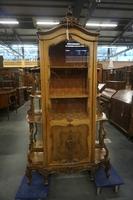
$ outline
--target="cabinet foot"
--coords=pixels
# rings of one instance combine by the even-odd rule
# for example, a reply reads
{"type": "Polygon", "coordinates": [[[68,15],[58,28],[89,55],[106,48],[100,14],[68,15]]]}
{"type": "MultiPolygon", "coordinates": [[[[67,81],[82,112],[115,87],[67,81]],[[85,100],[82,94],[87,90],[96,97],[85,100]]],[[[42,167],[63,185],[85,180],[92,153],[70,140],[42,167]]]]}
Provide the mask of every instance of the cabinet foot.
{"type": "Polygon", "coordinates": [[[119,185],[116,185],[114,189],[114,192],[117,193],[119,191],[120,187],[119,185]]]}
{"type": "Polygon", "coordinates": [[[101,192],[101,187],[97,187],[96,192],[98,196],[101,192]]]}
{"type": "Polygon", "coordinates": [[[95,171],[94,169],[91,169],[90,174],[90,180],[93,181],[94,181],[94,177],[95,171]]]}
{"type": "Polygon", "coordinates": [[[26,173],[25,174],[27,178],[27,182],[30,186],[32,179],[32,171],[28,166],[26,169],[26,173]]]}
{"type": "Polygon", "coordinates": [[[50,175],[46,174],[44,176],[44,184],[47,185],[48,185],[48,176],[50,175]]]}

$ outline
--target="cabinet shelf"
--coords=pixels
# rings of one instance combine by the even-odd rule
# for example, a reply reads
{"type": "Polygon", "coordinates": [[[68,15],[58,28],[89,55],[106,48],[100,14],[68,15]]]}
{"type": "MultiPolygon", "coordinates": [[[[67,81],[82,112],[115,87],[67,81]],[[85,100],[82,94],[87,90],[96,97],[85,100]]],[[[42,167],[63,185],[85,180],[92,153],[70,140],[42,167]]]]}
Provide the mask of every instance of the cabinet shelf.
{"type": "Polygon", "coordinates": [[[81,66],[83,65],[79,66],[78,65],[76,66],[77,65],[73,66],[67,65],[69,66],[65,65],[67,66],[50,66],[51,69],[88,69],[88,67],[86,66],[81,66]]]}
{"type": "Polygon", "coordinates": [[[77,112],[73,113],[67,112],[69,113],[50,113],[50,118],[53,120],[70,119],[68,118],[72,119],[70,118],[75,119],[81,119],[79,120],[84,119],[88,119],[88,114],[84,112],[79,112],[75,113],[77,112]]]}
{"type": "Polygon", "coordinates": [[[78,69],[76,70],[73,69],[71,70],[64,69],[64,70],[57,69],[57,70],[52,69],[51,72],[49,87],[49,93],[51,97],[58,98],[68,98],[79,97],[77,98],[87,97],[88,93],[89,81],[87,76],[87,72],[84,70],[82,70],[82,71],[78,69]]]}
{"type": "Polygon", "coordinates": [[[60,95],[50,95],[50,98],[53,99],[57,99],[70,98],[88,98],[88,95],[86,94],[69,94],[65,95],[67,94],[64,94],[60,95]]]}

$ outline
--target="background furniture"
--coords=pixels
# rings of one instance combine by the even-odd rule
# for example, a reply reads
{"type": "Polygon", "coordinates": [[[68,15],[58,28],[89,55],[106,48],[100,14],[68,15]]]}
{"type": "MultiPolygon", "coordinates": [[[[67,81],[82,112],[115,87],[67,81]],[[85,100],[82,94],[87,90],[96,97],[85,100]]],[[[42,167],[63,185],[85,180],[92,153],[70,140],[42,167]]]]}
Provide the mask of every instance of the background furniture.
{"type": "Polygon", "coordinates": [[[106,88],[110,88],[115,90],[119,90],[127,88],[126,87],[126,81],[107,81],[106,84],[106,88]]]}
{"type": "Polygon", "coordinates": [[[114,94],[111,100],[110,120],[112,122],[120,128],[126,133],[130,136],[133,136],[133,125],[132,127],[133,120],[132,107],[133,103],[132,98],[133,94],[133,90],[120,90],[115,94],[114,94]]]}
{"type": "MultiPolygon", "coordinates": [[[[28,100],[28,97],[30,92],[32,88],[28,84],[26,85],[27,82],[24,82],[25,79],[31,83],[32,85],[34,81],[32,81],[28,78],[26,78],[25,73],[23,69],[15,68],[0,68],[0,88],[2,91],[6,90],[6,92],[8,88],[9,90],[13,89],[16,89],[17,93],[16,100],[17,98],[17,106],[20,106],[24,104],[24,102],[28,100]]],[[[35,80],[34,79],[31,74],[30,78],[32,77],[32,80],[35,80]]]]}
{"type": "Polygon", "coordinates": [[[8,89],[4,90],[0,90],[0,109],[6,108],[7,110],[8,118],[9,120],[9,109],[10,107],[14,107],[16,110],[17,112],[17,98],[16,89],[8,89]]]}
{"type": "Polygon", "coordinates": [[[113,89],[109,88],[106,88],[101,92],[100,99],[102,106],[103,113],[104,111],[109,119],[110,118],[111,106],[111,99],[112,97],[117,91],[113,89]]]}
{"type": "MultiPolygon", "coordinates": [[[[102,79],[103,77],[102,81],[105,83],[109,81],[122,81],[126,82],[126,88],[131,89],[133,88],[133,66],[127,66],[123,67],[110,69],[103,69],[102,72],[102,79]]],[[[118,88],[121,89],[125,89],[123,88],[118,88]]]]}

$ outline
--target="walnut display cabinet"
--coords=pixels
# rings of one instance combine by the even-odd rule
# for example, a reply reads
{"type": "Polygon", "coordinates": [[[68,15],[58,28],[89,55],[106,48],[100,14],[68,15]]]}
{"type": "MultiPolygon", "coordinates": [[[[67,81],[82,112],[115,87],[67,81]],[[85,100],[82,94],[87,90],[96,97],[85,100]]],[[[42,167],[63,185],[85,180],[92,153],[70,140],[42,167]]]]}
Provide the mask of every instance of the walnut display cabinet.
{"type": "Polygon", "coordinates": [[[60,25],[53,29],[45,32],[39,32],[40,69],[41,81],[41,101],[42,119],[41,117],[42,125],[42,144],[43,142],[42,159],[41,163],[35,165],[29,164],[27,169],[27,174],[29,177],[29,168],[39,170],[45,177],[45,181],[48,174],[59,172],[73,172],[83,170],[91,170],[97,162],[95,158],[99,159],[98,155],[94,155],[98,152],[95,145],[96,121],[96,94],[97,90],[96,71],[96,54],[97,34],[91,33],[78,24],[76,20],[71,17],[69,18],[65,18],[60,25]]]}

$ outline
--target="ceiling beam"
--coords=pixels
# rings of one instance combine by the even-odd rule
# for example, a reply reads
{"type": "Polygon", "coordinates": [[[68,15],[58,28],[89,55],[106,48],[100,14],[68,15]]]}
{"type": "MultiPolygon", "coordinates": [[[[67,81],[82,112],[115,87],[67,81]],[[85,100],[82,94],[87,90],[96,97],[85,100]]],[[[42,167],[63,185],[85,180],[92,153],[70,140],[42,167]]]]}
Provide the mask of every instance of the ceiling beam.
{"type": "Polygon", "coordinates": [[[22,41],[19,35],[13,27],[12,29],[13,35],[17,41],[21,44],[22,44],[22,41]]]}
{"type": "Polygon", "coordinates": [[[21,3],[17,4],[19,3],[0,3],[0,7],[2,8],[3,7],[31,7],[29,8],[36,7],[36,8],[39,7],[54,8],[66,8],[69,6],[67,5],[63,5],[59,4],[61,5],[55,4],[41,4],[37,3],[39,4],[35,4],[31,3],[33,4],[29,3],[27,4],[21,3]]]}
{"type": "Polygon", "coordinates": [[[112,46],[114,44],[122,38],[124,34],[129,28],[133,23],[133,20],[131,20],[127,23],[129,24],[126,24],[122,31],[111,43],[112,46]]]}
{"type": "MultiPolygon", "coordinates": [[[[54,17],[59,18],[64,18],[65,14],[66,13],[62,14],[57,14],[59,13],[52,14],[52,13],[48,15],[44,13],[40,14],[42,13],[38,13],[37,15],[25,14],[19,14],[21,15],[15,14],[10,15],[8,14],[4,14],[2,15],[1,13],[1,17],[3,17],[3,18],[7,16],[10,18],[11,16],[11,18],[14,17],[16,17],[19,21],[19,18],[26,18],[39,17],[37,18],[42,17],[51,18],[49,17],[54,18],[54,17]]],[[[80,15],[80,18],[84,18],[83,14],[81,17],[80,15]]],[[[66,10],[67,12],[67,9],[66,10]]]]}
{"type": "MultiPolygon", "coordinates": [[[[49,0],[47,1],[51,3],[56,2],[67,2],[65,1],[69,2],[72,2],[72,0],[49,0]]],[[[1,0],[2,3],[9,3],[9,0],[1,0]]],[[[37,0],[28,0],[28,2],[33,3],[33,2],[37,2],[37,0]]],[[[39,2],[44,2],[44,0],[39,0],[39,2]]],[[[27,0],[24,0],[22,1],[27,3],[27,0]]],[[[19,2],[17,0],[15,1],[19,2]]]]}
{"type": "MultiPolygon", "coordinates": [[[[18,35],[20,36],[18,37],[27,37],[25,36],[29,37],[33,37],[38,35],[34,34],[25,34],[27,33],[23,34],[22,33],[18,35]]],[[[5,38],[5,34],[4,33],[0,33],[0,38],[3,38],[1,37],[5,38]]],[[[13,35],[8,35],[11,36],[10,38],[12,38],[12,36],[13,35]]]]}
{"type": "MultiPolygon", "coordinates": [[[[99,5],[98,9],[106,9],[123,10],[132,10],[133,3],[127,4],[129,3],[123,3],[125,4],[113,2],[111,3],[107,2],[105,3],[101,1],[93,0],[88,0],[88,1],[89,7],[90,8],[94,6],[95,5],[99,4],[100,6],[99,5]],[[126,7],[120,7],[125,5],[126,6],[130,5],[129,6],[128,8],[126,7]],[[115,8],[114,6],[111,6],[111,4],[115,4],[115,8]],[[105,6],[103,5],[106,4],[105,6]],[[106,6],[107,5],[109,6],[106,6]]],[[[3,2],[5,3],[0,3],[0,8],[5,7],[30,7],[30,8],[34,7],[38,8],[37,7],[41,8],[39,7],[54,8],[67,8],[70,3],[65,4],[67,5],[56,4],[52,3],[54,4],[46,4],[42,3],[40,5],[38,1],[38,4],[28,3],[30,2],[26,3],[7,3],[3,2]]],[[[80,9],[79,5],[80,6],[82,7],[80,8],[84,8],[87,9],[88,7],[88,6],[84,5],[84,2],[87,2],[87,0],[73,0],[73,4],[75,8],[73,9],[77,8],[80,9]]]]}
{"type": "MultiPolygon", "coordinates": [[[[121,42],[117,43],[117,46],[133,46],[133,41],[131,42],[121,42]]],[[[108,45],[109,47],[110,43],[111,42],[103,40],[99,40],[98,43],[98,45],[108,45]]]]}
{"type": "MultiPolygon", "coordinates": [[[[3,17],[8,16],[9,18],[16,17],[18,20],[22,18],[26,18],[39,17],[37,18],[41,17],[45,17],[48,18],[52,17],[53,19],[53,17],[62,18],[65,16],[61,14],[56,13],[58,14],[54,14],[46,15],[45,13],[43,14],[38,13],[37,16],[29,14],[23,14],[17,15],[19,14],[15,15],[16,14],[8,15],[4,14],[3,16],[1,13],[1,17],[3,17]]],[[[127,19],[126,17],[122,18],[124,17],[115,17],[111,16],[111,18],[109,15],[108,19],[117,20],[126,20],[128,21],[132,19],[132,16],[130,19],[128,15],[127,19]]],[[[106,19],[103,17],[98,16],[94,15],[96,16],[91,16],[92,19],[106,19]]],[[[83,15],[81,15],[80,18],[84,18],[83,19],[87,17],[83,15]]],[[[28,20],[28,23],[32,22],[32,18],[31,20],[28,20]]],[[[26,20],[25,22],[27,23],[26,20]]]]}
{"type": "Polygon", "coordinates": [[[82,0],[74,0],[73,9],[73,16],[77,18],[79,20],[81,13],[82,10],[84,6],[85,0],[80,1],[82,0]]]}
{"type": "Polygon", "coordinates": [[[108,7],[106,6],[102,6],[104,7],[99,7],[96,9],[103,10],[114,10],[127,11],[132,11],[133,9],[133,7],[132,6],[127,8],[121,7],[115,7],[117,6],[113,7],[109,6],[108,7]]]}
{"type": "Polygon", "coordinates": [[[21,54],[17,51],[13,49],[10,45],[10,43],[8,43],[9,37],[14,36],[10,39],[12,40],[15,39],[15,42],[16,40],[18,45],[18,41],[21,45],[22,43],[22,42],[18,34],[15,29],[11,28],[13,29],[11,29],[13,34],[12,35],[7,33],[9,32],[5,29],[5,33],[4,31],[5,36],[5,40],[4,41],[1,35],[0,36],[0,44],[5,46],[9,48],[12,52],[18,55],[23,58],[23,55],[21,54]]]}
{"type": "Polygon", "coordinates": [[[128,1],[122,2],[124,1],[119,2],[113,1],[106,1],[102,0],[101,2],[101,6],[103,4],[109,5],[111,4],[120,5],[127,5],[125,6],[129,5],[133,5],[133,2],[132,1],[128,1]]]}
{"type": "Polygon", "coordinates": [[[84,26],[86,23],[92,15],[94,11],[97,7],[98,3],[99,5],[98,1],[94,0],[89,0],[87,4],[88,5],[87,8],[88,10],[86,15],[84,19],[84,26]]]}
{"type": "Polygon", "coordinates": [[[114,57],[126,52],[132,49],[133,49],[133,46],[129,46],[131,47],[127,47],[126,49],[111,55],[110,54],[109,59],[110,57],[114,57]]]}
{"type": "Polygon", "coordinates": [[[0,44],[7,47],[8,48],[14,53],[18,55],[23,58],[23,55],[21,54],[17,51],[13,49],[10,45],[11,44],[6,43],[8,42],[0,41],[0,44]]]}
{"type": "MultiPolygon", "coordinates": [[[[38,44],[38,43],[36,39],[25,39],[23,40],[23,44],[27,43],[26,44],[38,44]]],[[[8,43],[8,45],[16,44],[17,45],[18,43],[16,42],[16,40],[8,40],[8,41],[7,40],[2,40],[2,42],[4,42],[4,43],[1,43],[1,40],[0,41],[1,44],[3,45],[6,45],[8,43]],[[5,43],[6,43],[6,44],[5,43]]],[[[23,55],[20,56],[23,57],[23,55]]]]}

